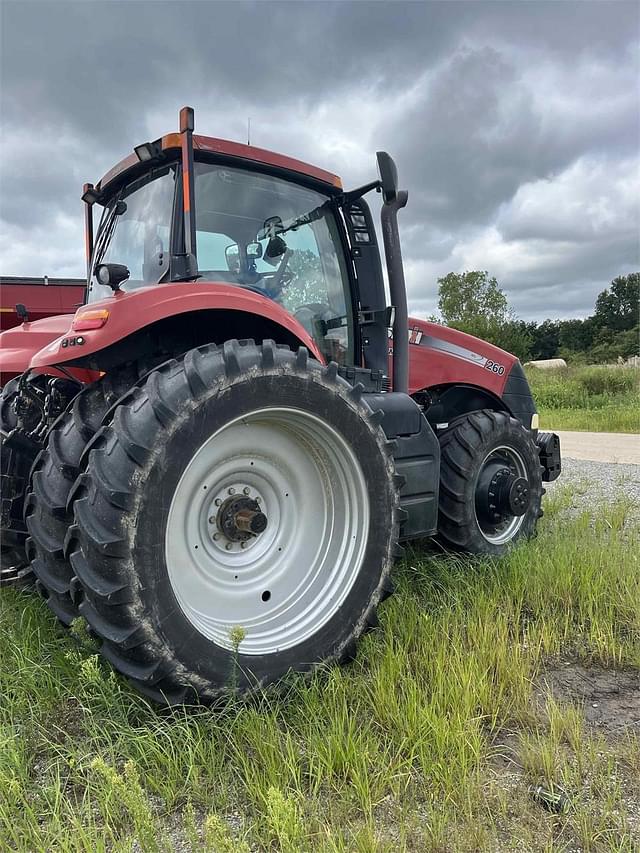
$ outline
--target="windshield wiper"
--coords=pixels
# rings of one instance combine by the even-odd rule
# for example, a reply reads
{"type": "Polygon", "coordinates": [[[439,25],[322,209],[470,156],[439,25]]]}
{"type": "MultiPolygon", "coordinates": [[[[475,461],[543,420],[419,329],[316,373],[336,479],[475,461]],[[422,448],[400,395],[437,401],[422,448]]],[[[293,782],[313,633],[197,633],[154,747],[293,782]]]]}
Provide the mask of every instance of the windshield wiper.
{"type": "Polygon", "coordinates": [[[127,208],[126,202],[122,200],[118,200],[111,209],[100,233],[95,250],[92,274],[96,267],[99,265],[110,242],[114,232],[117,217],[126,212],[127,208]]]}
{"type": "Polygon", "coordinates": [[[258,240],[264,239],[282,234],[318,220],[324,216],[331,205],[331,201],[329,200],[321,205],[304,214],[291,220],[284,221],[278,216],[270,217],[264,221],[262,230],[258,232],[257,237],[258,240]]]}

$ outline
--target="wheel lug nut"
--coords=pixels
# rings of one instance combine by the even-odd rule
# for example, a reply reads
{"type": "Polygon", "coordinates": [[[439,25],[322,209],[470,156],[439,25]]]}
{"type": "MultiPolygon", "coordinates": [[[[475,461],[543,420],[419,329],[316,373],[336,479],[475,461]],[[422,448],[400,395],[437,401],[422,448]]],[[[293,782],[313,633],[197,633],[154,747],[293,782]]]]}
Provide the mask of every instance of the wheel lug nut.
{"type": "Polygon", "coordinates": [[[220,537],[220,533],[217,532],[213,534],[213,539],[217,541],[220,537]]]}
{"type": "Polygon", "coordinates": [[[225,547],[226,550],[229,551],[232,549],[232,545],[231,543],[227,543],[225,547]]]}
{"type": "Polygon", "coordinates": [[[228,494],[231,495],[235,494],[235,488],[231,487],[228,490],[228,494]]]}
{"type": "Polygon", "coordinates": [[[244,549],[247,547],[247,543],[246,541],[242,541],[241,544],[241,548],[244,549]]]}
{"type": "Polygon", "coordinates": [[[245,495],[249,495],[250,491],[249,487],[245,487],[243,488],[243,492],[245,495]]]}
{"type": "Polygon", "coordinates": [[[216,498],[214,504],[215,502],[215,506],[220,506],[222,502],[223,501],[219,498],[216,498]]]}
{"type": "Polygon", "coordinates": [[[216,523],[215,522],[215,516],[212,516],[208,519],[210,524],[216,523]]]}

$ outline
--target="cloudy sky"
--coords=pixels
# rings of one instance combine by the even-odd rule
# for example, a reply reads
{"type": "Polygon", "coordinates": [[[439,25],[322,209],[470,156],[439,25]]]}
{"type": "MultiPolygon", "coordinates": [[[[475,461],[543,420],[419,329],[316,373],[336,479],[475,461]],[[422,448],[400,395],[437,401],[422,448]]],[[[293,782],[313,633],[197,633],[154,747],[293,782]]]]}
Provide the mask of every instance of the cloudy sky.
{"type": "Polygon", "coordinates": [[[196,108],[196,132],[245,141],[247,117],[251,117],[253,143],[304,159],[342,175],[347,188],[375,177],[374,151],[383,148],[393,154],[411,198],[400,219],[411,309],[422,315],[436,310],[438,277],[452,270],[486,269],[499,280],[516,312],[523,318],[587,316],[597,294],[614,276],[639,269],[640,181],[638,84],[639,80],[640,5],[636,2],[396,2],[121,2],[43,2],[2,0],[0,103],[0,273],[4,275],[83,275],[81,184],[96,180],[139,142],[177,129],[177,110],[187,102],[196,108]]]}

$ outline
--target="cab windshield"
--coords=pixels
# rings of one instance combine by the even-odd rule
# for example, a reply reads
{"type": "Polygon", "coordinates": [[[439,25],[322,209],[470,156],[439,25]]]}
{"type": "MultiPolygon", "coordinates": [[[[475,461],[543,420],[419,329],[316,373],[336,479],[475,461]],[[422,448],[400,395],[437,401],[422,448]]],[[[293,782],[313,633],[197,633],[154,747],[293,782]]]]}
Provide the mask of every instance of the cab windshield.
{"type": "MultiPolygon", "coordinates": [[[[344,364],[353,362],[353,316],[349,280],[338,226],[329,197],[295,183],[252,171],[201,162],[194,163],[196,238],[200,285],[226,283],[254,291],[280,304],[308,331],[326,357],[344,364]]],[[[154,170],[121,190],[104,208],[97,232],[91,270],[104,263],[125,264],[131,275],[120,287],[125,291],[169,281],[171,253],[170,239],[178,165],[154,170]]],[[[101,285],[92,273],[89,283],[88,301],[100,300],[113,294],[109,286],[101,285]]]]}
{"type": "Polygon", "coordinates": [[[226,282],[255,291],[279,303],[302,324],[315,339],[326,357],[341,362],[349,361],[352,342],[352,312],[348,277],[336,222],[329,198],[315,191],[278,178],[241,169],[199,162],[195,166],[196,230],[198,266],[204,281],[226,282]]]}
{"type": "Polygon", "coordinates": [[[170,236],[175,184],[176,166],[155,170],[129,185],[109,201],[102,214],[95,244],[88,298],[90,302],[112,295],[111,288],[98,282],[93,273],[98,265],[104,263],[115,263],[127,265],[131,275],[122,285],[122,290],[127,291],[159,282],[168,275],[170,256],[170,236]]]}

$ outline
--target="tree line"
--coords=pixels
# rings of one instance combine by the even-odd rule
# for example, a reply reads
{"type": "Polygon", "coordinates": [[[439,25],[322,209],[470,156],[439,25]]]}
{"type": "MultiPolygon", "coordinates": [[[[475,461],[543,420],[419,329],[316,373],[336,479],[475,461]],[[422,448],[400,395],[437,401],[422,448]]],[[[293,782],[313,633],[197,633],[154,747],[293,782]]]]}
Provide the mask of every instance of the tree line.
{"type": "Polygon", "coordinates": [[[518,356],[521,361],[561,357],[572,362],[610,362],[640,354],[640,271],[614,278],[609,286],[597,296],[593,314],[585,319],[556,320],[546,319],[540,323],[524,321],[518,318],[509,306],[507,298],[494,276],[490,277],[487,271],[475,271],[451,273],[438,280],[440,317],[432,319],[486,340],[518,356]]]}

